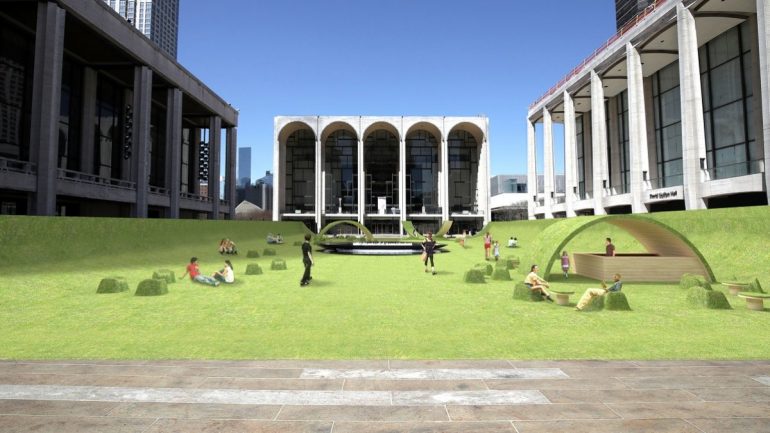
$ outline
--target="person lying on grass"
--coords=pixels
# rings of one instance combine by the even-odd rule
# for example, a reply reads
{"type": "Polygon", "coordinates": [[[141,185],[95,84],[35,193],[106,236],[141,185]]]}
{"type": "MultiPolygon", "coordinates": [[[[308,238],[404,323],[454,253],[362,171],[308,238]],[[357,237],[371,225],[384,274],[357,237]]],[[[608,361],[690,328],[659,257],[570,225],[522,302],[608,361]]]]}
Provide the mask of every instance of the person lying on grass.
{"type": "Polygon", "coordinates": [[[550,286],[544,279],[537,275],[539,268],[537,265],[532,265],[530,273],[525,278],[524,282],[531,291],[535,292],[539,292],[541,296],[548,300],[548,301],[553,302],[552,298],[546,289],[550,286]]]}
{"type": "Polygon", "coordinates": [[[593,298],[598,296],[602,296],[610,292],[617,292],[621,291],[622,287],[621,275],[616,273],[613,277],[614,284],[608,288],[604,282],[601,283],[602,288],[590,288],[585,291],[578,303],[576,307],[576,311],[582,311],[585,306],[589,304],[593,298]]]}
{"type": "Polygon", "coordinates": [[[220,282],[230,284],[234,282],[234,273],[232,264],[229,260],[225,260],[225,266],[219,271],[216,272],[211,276],[215,279],[220,282]]]}
{"type": "Polygon", "coordinates": [[[220,284],[218,281],[211,277],[203,275],[200,273],[197,261],[197,257],[191,257],[189,266],[188,264],[185,272],[181,278],[183,278],[189,273],[191,280],[202,284],[210,285],[215,287],[220,284]]]}

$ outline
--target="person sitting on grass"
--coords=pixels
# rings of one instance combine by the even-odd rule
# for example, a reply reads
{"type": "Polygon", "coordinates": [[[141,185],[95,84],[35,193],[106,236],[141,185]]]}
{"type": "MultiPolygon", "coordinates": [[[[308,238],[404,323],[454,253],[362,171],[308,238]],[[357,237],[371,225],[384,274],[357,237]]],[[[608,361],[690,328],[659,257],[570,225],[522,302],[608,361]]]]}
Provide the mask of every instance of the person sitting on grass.
{"type": "Polygon", "coordinates": [[[202,284],[210,285],[215,287],[221,284],[216,280],[214,278],[203,275],[200,273],[197,261],[197,257],[191,257],[189,266],[188,264],[185,272],[181,278],[183,278],[189,273],[191,280],[202,284]]]}
{"type": "Polygon", "coordinates": [[[537,275],[539,268],[537,265],[531,265],[531,271],[525,278],[524,282],[531,291],[540,293],[540,295],[549,301],[554,302],[550,295],[546,289],[549,285],[544,279],[537,275]]]}
{"type": "Polygon", "coordinates": [[[228,239],[224,238],[220,241],[218,248],[218,252],[222,255],[227,253],[228,241],[228,239]]]}
{"type": "Polygon", "coordinates": [[[232,240],[228,239],[227,240],[227,254],[237,255],[238,254],[236,245],[235,244],[232,240]]]}
{"type": "Polygon", "coordinates": [[[220,271],[216,272],[211,276],[219,282],[230,284],[234,282],[234,275],[232,263],[228,260],[225,260],[225,266],[220,271]]]}
{"type": "Polygon", "coordinates": [[[517,247],[517,238],[513,237],[511,237],[508,241],[508,248],[513,248],[517,247]]]}
{"type": "Polygon", "coordinates": [[[610,292],[617,292],[621,291],[622,287],[621,275],[616,273],[613,277],[614,284],[608,288],[604,282],[601,283],[602,288],[590,288],[586,290],[580,299],[575,309],[578,311],[582,311],[585,306],[589,304],[593,298],[598,296],[602,296],[610,292]]]}

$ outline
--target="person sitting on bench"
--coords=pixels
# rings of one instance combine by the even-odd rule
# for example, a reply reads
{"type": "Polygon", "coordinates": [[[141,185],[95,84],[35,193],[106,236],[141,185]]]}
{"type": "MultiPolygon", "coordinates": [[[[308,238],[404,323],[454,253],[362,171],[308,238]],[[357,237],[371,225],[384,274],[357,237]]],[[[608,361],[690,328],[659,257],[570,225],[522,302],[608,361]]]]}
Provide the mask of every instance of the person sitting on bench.
{"type": "Polygon", "coordinates": [[[621,275],[616,273],[613,277],[614,284],[608,288],[604,282],[600,283],[602,287],[598,289],[596,288],[590,288],[585,291],[578,303],[576,307],[576,311],[582,311],[585,306],[589,304],[593,298],[598,296],[602,296],[610,292],[617,292],[621,291],[622,287],[621,275]]]}
{"type": "Polygon", "coordinates": [[[539,292],[541,296],[551,302],[554,302],[549,293],[546,289],[550,285],[543,279],[536,274],[539,269],[538,265],[532,265],[530,273],[525,278],[524,282],[531,291],[535,292],[539,292]]]}

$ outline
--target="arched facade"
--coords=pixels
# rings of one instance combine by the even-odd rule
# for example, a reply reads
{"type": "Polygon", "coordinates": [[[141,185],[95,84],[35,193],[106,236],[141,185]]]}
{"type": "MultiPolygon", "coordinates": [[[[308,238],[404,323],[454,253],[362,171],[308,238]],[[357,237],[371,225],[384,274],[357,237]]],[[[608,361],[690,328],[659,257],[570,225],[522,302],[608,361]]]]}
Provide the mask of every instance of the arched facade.
{"type": "Polygon", "coordinates": [[[413,221],[423,230],[437,230],[443,221],[458,218],[466,222],[453,224],[453,230],[467,226],[478,230],[490,219],[488,193],[489,178],[487,140],[488,120],[483,117],[343,117],[312,116],[308,117],[275,117],[276,154],[274,158],[275,186],[273,220],[302,219],[312,228],[318,228],[334,220],[353,219],[367,226],[376,234],[399,234],[403,232],[403,220],[413,221]],[[286,183],[286,171],[294,168],[287,165],[287,144],[297,131],[312,132],[315,142],[314,208],[312,212],[298,212],[289,206],[296,201],[294,188],[286,183]],[[450,193],[448,184],[450,176],[448,132],[468,138],[475,156],[471,158],[461,157],[474,167],[463,167],[474,176],[466,185],[450,193]],[[450,196],[458,196],[457,201],[474,204],[450,216],[450,196]],[[286,197],[295,197],[287,202],[286,197]]]}

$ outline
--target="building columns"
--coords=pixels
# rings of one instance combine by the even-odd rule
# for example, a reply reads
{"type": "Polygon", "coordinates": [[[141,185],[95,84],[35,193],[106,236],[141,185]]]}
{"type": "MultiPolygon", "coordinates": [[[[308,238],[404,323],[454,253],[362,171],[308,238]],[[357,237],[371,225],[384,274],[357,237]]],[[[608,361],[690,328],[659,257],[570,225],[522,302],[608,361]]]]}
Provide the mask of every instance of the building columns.
{"type": "Polygon", "coordinates": [[[603,84],[600,77],[592,69],[591,74],[591,90],[592,148],[593,176],[594,215],[602,215],[606,214],[603,204],[603,198],[606,193],[608,178],[608,166],[606,120],[605,106],[603,84]]]}
{"type": "Polygon", "coordinates": [[[211,116],[209,127],[209,164],[208,193],[212,204],[211,209],[212,215],[212,219],[217,221],[220,217],[220,162],[221,140],[221,118],[218,116],[211,116]]]}
{"type": "Polygon", "coordinates": [[[281,221],[281,207],[282,209],[281,197],[284,195],[283,190],[284,188],[282,179],[285,175],[284,172],[286,168],[285,164],[282,164],[281,157],[280,141],[276,138],[274,145],[273,158],[273,195],[272,200],[273,204],[272,217],[273,221],[281,221]]]}
{"type": "Polygon", "coordinates": [[[176,88],[170,88],[167,90],[166,131],[166,149],[167,155],[166,186],[169,192],[169,218],[179,218],[180,212],[181,175],[182,153],[182,93],[180,89],[176,88]]]}
{"type": "Polygon", "coordinates": [[[357,151],[357,187],[358,195],[357,200],[358,204],[357,208],[358,220],[359,223],[364,224],[365,214],[365,175],[364,158],[364,140],[359,136],[357,151]]]}
{"type": "Polygon", "coordinates": [[[151,108],[152,88],[152,70],[145,66],[135,66],[134,71],[133,114],[133,180],[136,186],[136,199],[133,209],[133,216],[139,218],[146,218],[148,213],[149,165],[151,108]]]}
{"type": "Polygon", "coordinates": [[[706,168],[705,130],[700,75],[698,45],[695,19],[692,13],[681,3],[677,3],[677,27],[678,33],[681,109],[682,148],[685,208],[689,209],[705,209],[705,203],[700,194],[699,189],[702,178],[702,169],[706,168]]]}
{"type": "Polygon", "coordinates": [[[85,173],[94,174],[95,140],[95,125],[97,96],[98,76],[97,72],[93,68],[85,67],[83,71],[83,83],[81,113],[81,142],[80,171],[85,173]]]}
{"type": "MultiPolygon", "coordinates": [[[[442,218],[443,222],[449,220],[449,174],[448,151],[448,142],[446,136],[441,138],[440,159],[440,167],[441,174],[439,178],[440,183],[439,188],[439,205],[441,208],[442,218]]],[[[443,130],[441,134],[446,134],[443,130]]]]}
{"type": "Polygon", "coordinates": [[[56,215],[56,204],[58,168],[58,141],[61,89],[61,78],[63,59],[65,24],[65,11],[53,2],[38,2],[37,15],[33,79],[32,109],[30,122],[31,130],[30,136],[32,159],[37,165],[37,187],[34,202],[34,215],[51,216],[56,215]]]}
{"type": "Polygon", "coordinates": [[[543,108],[543,125],[544,129],[543,133],[544,143],[544,208],[545,218],[549,219],[553,218],[552,208],[555,196],[554,177],[554,164],[553,141],[553,125],[551,113],[547,108],[543,108]]]}
{"type": "Polygon", "coordinates": [[[527,146],[528,154],[527,187],[528,217],[530,219],[535,219],[535,209],[537,205],[537,182],[536,159],[535,125],[531,120],[527,119],[527,146]]]}
{"type": "Polygon", "coordinates": [[[757,0],[757,24],[759,39],[758,43],[759,59],[759,67],[761,79],[761,102],[764,155],[765,182],[768,201],[770,204],[770,7],[765,0],[757,0]]]}
{"type": "Polygon", "coordinates": [[[324,209],[324,184],[322,152],[322,145],[321,138],[317,136],[315,147],[315,207],[314,211],[316,227],[316,233],[322,229],[322,220],[324,209]]]}
{"type": "Polygon", "coordinates": [[[572,217],[576,216],[574,209],[575,193],[577,186],[577,159],[576,136],[576,121],[574,101],[570,94],[565,90],[563,94],[564,114],[564,162],[565,170],[565,195],[566,217],[572,217]]]}
{"type": "MultiPolygon", "coordinates": [[[[225,198],[228,204],[229,219],[234,220],[235,218],[236,197],[237,177],[236,169],[237,141],[237,127],[233,126],[226,129],[226,158],[227,170],[225,182],[225,198]]],[[[263,200],[263,206],[267,205],[264,199],[263,200]]],[[[264,193],[264,185],[263,187],[263,195],[264,193]]]]}
{"type": "Polygon", "coordinates": [[[647,134],[647,125],[645,108],[644,89],[642,66],[640,52],[630,43],[626,43],[627,65],[629,136],[629,159],[630,171],[629,178],[632,203],[632,213],[647,213],[647,208],[644,204],[643,197],[649,169],[647,134]]]}
{"type": "MultiPolygon", "coordinates": [[[[403,126],[399,143],[399,206],[401,214],[401,221],[403,221],[407,219],[406,198],[406,145],[405,140],[403,137],[403,126]]],[[[403,232],[403,225],[400,221],[402,228],[402,234],[403,232]]]]}

